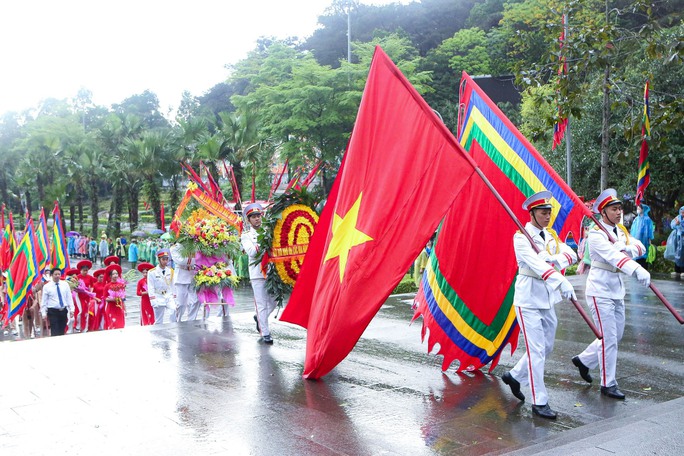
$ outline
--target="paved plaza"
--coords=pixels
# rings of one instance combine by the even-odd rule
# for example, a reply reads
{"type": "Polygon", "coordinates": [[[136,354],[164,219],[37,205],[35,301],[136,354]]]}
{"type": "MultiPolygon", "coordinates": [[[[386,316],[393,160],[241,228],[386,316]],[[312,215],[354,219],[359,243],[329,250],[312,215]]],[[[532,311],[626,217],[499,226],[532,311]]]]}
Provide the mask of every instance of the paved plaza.
{"type": "MultiPolygon", "coordinates": [[[[393,296],[387,301],[348,358],[320,381],[302,380],[307,332],[300,327],[273,321],[274,346],[261,344],[254,326],[250,288],[241,288],[229,317],[151,327],[137,326],[137,299],[130,299],[126,329],[0,343],[2,389],[0,393],[0,454],[141,455],[219,454],[236,455],[399,455],[506,454],[683,454],[684,444],[684,330],[650,292],[627,277],[627,325],[618,360],[618,381],[628,400],[617,401],[600,396],[598,384],[588,385],[582,381],[570,361],[593,337],[571,303],[558,304],[559,325],[555,349],[546,367],[551,406],[560,413],[557,422],[533,417],[530,404],[518,402],[499,378],[521,356],[521,348],[511,357],[507,350],[494,372],[456,373],[454,368],[441,372],[441,357],[426,353],[426,344],[420,342],[420,320],[410,325],[412,295],[393,296]]],[[[684,312],[684,283],[664,279],[653,281],[679,310],[684,312]]],[[[585,277],[578,276],[569,278],[582,297],[585,277]]]]}

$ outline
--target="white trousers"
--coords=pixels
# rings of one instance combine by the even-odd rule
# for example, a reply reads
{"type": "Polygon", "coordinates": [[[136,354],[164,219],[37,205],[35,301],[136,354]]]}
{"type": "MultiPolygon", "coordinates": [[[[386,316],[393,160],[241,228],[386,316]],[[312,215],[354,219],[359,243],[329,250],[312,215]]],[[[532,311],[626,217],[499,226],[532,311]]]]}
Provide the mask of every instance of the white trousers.
{"type": "Polygon", "coordinates": [[[196,320],[200,305],[195,288],[192,284],[180,284],[176,283],[176,300],[178,307],[171,317],[173,322],[178,322],[182,321],[183,314],[187,312],[187,320],[196,320]]]}
{"type": "Polygon", "coordinates": [[[251,284],[254,293],[257,318],[260,330],[262,336],[270,335],[270,330],[268,324],[268,318],[276,307],[276,301],[268,293],[266,289],[265,279],[250,279],[251,284]]]}
{"type": "Polygon", "coordinates": [[[616,378],[616,372],[618,345],[623,336],[625,324],[625,313],[624,300],[587,296],[587,301],[595,323],[603,335],[603,340],[595,339],[579,356],[580,361],[591,370],[599,366],[601,379],[601,386],[607,387],[617,385],[616,378]]]}
{"type": "Polygon", "coordinates": [[[537,405],[544,405],[548,403],[548,394],[544,382],[545,358],[552,353],[557,325],[557,318],[553,305],[550,309],[535,309],[515,307],[517,320],[523,334],[526,352],[510,372],[511,376],[522,385],[529,385],[532,395],[532,404],[537,405]]]}
{"type": "Polygon", "coordinates": [[[164,317],[166,308],[165,306],[156,306],[158,307],[153,307],[154,315],[155,318],[154,323],[156,325],[163,324],[164,317]]]}

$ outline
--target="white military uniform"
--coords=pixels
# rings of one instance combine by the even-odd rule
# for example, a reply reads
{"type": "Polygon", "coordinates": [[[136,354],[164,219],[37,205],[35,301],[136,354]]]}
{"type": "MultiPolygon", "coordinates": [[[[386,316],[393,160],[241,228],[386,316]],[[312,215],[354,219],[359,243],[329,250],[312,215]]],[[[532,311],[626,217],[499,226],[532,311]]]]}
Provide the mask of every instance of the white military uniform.
{"type": "Polygon", "coordinates": [[[257,230],[253,229],[243,232],[241,236],[241,242],[242,246],[249,258],[249,275],[252,288],[254,293],[257,319],[262,337],[270,336],[270,330],[268,324],[268,318],[275,308],[276,303],[272,296],[270,296],[266,289],[266,281],[259,264],[254,265],[252,264],[259,253],[257,237],[257,230]]]}
{"type": "MultiPolygon", "coordinates": [[[[174,278],[174,270],[169,266],[163,269],[158,265],[149,271],[147,276],[148,292],[150,301],[154,311],[155,319],[154,324],[163,324],[165,310],[168,309],[173,314],[176,309],[174,278]]],[[[175,321],[172,316],[170,321],[175,321]]]]}
{"type": "Polygon", "coordinates": [[[606,233],[596,226],[589,231],[588,242],[591,265],[586,284],[587,301],[595,323],[603,335],[603,340],[595,339],[579,356],[580,361],[590,369],[600,366],[601,386],[607,387],[618,385],[615,378],[617,361],[618,343],[623,335],[625,323],[625,313],[624,302],[625,290],[622,273],[631,275],[642,266],[630,258],[642,256],[646,250],[642,243],[629,235],[626,229],[623,230],[620,226],[612,227],[601,220],[600,222],[619,241],[615,245],[610,242],[606,233]]]}
{"type": "Polygon", "coordinates": [[[567,280],[559,271],[578,261],[574,251],[546,229],[539,229],[529,222],[525,227],[539,249],[548,253],[548,257],[545,261],[535,252],[527,238],[520,231],[514,235],[514,248],[519,270],[515,288],[514,303],[517,319],[525,340],[526,352],[510,372],[510,375],[522,385],[529,385],[532,393],[532,402],[535,406],[548,404],[548,395],[544,382],[544,373],[545,359],[553,350],[557,321],[554,305],[562,300],[560,289],[561,284],[567,280]]]}
{"type": "Polygon", "coordinates": [[[187,320],[196,320],[200,305],[193,281],[196,274],[194,256],[190,258],[182,256],[182,245],[176,244],[171,247],[170,251],[175,267],[174,281],[176,296],[177,308],[171,317],[171,321],[182,321],[183,314],[187,311],[187,320]]]}

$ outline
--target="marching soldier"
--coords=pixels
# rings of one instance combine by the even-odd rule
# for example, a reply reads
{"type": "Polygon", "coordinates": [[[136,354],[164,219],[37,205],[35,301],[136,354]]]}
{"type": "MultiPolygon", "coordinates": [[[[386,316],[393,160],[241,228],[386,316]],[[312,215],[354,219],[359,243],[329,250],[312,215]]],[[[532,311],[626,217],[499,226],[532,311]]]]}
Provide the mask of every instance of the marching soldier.
{"type": "Polygon", "coordinates": [[[601,214],[600,222],[617,240],[616,244],[611,243],[606,233],[597,226],[589,231],[588,242],[591,265],[586,284],[587,301],[594,320],[603,335],[603,340],[596,339],[579,355],[572,358],[573,364],[578,368],[580,375],[586,382],[591,383],[592,379],[589,370],[599,366],[601,378],[601,394],[614,399],[624,399],[625,395],[619,390],[616,378],[616,369],[618,346],[624,332],[625,320],[625,309],[624,304],[625,288],[621,274],[633,275],[644,286],[650,286],[650,274],[633,259],[642,255],[647,251],[641,242],[630,235],[627,229],[620,223],[622,215],[622,202],[618,199],[615,189],[605,189],[594,203],[594,212],[601,214]]]}
{"type": "Polygon", "coordinates": [[[265,277],[262,271],[260,264],[253,264],[258,255],[259,250],[257,230],[261,227],[262,221],[262,206],[257,203],[253,203],[246,206],[244,210],[244,215],[248,223],[241,236],[241,242],[242,246],[249,258],[249,276],[255,299],[256,315],[255,317],[257,329],[260,333],[265,344],[273,344],[273,340],[271,336],[268,324],[268,318],[274,310],[276,306],[275,301],[266,289],[265,277]]]}
{"type": "MultiPolygon", "coordinates": [[[[147,277],[148,293],[154,312],[155,319],[154,324],[163,324],[164,316],[167,307],[171,313],[176,311],[176,305],[175,300],[176,296],[174,283],[174,271],[169,265],[169,252],[166,250],[161,250],[157,252],[158,265],[149,271],[147,277]]],[[[169,321],[175,321],[172,316],[169,321]]]]}
{"type": "Polygon", "coordinates": [[[525,341],[526,352],[512,370],[503,375],[502,379],[510,388],[514,396],[523,402],[526,398],[520,389],[522,385],[529,385],[531,390],[533,413],[546,419],[556,419],[557,415],[548,404],[548,394],[544,384],[544,373],[545,359],[552,352],[557,324],[554,305],[564,299],[575,298],[574,287],[559,271],[576,262],[577,257],[573,250],[561,241],[553,230],[547,229],[551,219],[551,192],[543,191],[530,196],[522,205],[523,209],[529,211],[530,219],[525,228],[541,252],[536,253],[527,238],[520,231],[514,235],[514,248],[518,264],[519,271],[515,287],[514,303],[517,319],[525,341]]]}

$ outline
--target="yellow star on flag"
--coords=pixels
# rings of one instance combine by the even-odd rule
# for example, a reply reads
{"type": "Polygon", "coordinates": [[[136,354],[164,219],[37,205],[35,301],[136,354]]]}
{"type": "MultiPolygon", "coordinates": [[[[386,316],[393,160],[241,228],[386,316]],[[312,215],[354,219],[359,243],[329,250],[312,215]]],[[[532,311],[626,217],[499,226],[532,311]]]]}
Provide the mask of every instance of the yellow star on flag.
{"type": "Polygon", "coordinates": [[[358,198],[343,218],[334,213],[334,219],[332,225],[332,230],[333,236],[329,244],[324,261],[337,257],[339,257],[339,265],[340,283],[342,283],[347,262],[350,250],[355,246],[372,240],[374,239],[356,228],[357,221],[362,197],[361,193],[358,198]]]}

